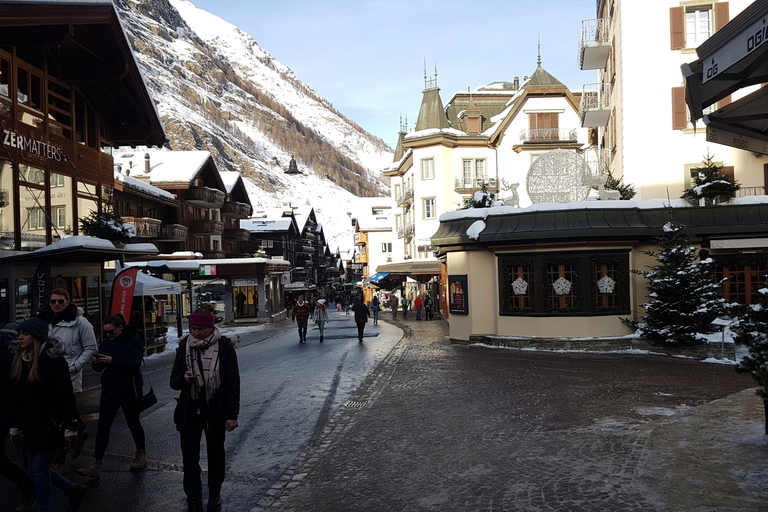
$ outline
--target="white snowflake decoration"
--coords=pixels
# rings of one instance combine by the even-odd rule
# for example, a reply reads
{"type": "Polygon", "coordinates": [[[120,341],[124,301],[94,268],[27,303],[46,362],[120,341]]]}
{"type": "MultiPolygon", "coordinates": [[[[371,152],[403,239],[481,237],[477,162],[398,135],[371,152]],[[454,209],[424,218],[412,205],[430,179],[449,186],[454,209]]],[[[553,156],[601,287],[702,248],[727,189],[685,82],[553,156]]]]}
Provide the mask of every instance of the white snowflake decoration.
{"type": "Polygon", "coordinates": [[[597,283],[598,288],[599,292],[605,294],[609,294],[613,293],[616,285],[615,280],[610,277],[606,275],[599,279],[597,283]]]}
{"type": "Polygon", "coordinates": [[[554,290],[557,295],[565,295],[570,294],[572,283],[566,279],[562,277],[558,278],[553,284],[554,290]]]}
{"type": "Polygon", "coordinates": [[[526,281],[519,277],[512,283],[512,288],[515,295],[523,295],[527,292],[528,284],[526,281]]]}

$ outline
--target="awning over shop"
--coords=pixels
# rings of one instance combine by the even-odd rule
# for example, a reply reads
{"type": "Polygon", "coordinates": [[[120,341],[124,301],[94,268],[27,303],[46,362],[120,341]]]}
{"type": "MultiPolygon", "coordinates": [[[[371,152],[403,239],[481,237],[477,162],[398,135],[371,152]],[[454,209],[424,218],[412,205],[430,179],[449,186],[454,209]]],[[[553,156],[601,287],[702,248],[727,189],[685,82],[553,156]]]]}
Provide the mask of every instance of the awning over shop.
{"type": "Polygon", "coordinates": [[[721,108],[707,116],[703,114],[704,109],[745,87],[768,82],[768,27],[764,20],[768,13],[768,0],[757,0],[697,48],[698,60],[681,66],[686,82],[686,100],[692,121],[702,118],[707,126],[707,140],[755,152],[767,153],[768,145],[760,142],[768,142],[768,104],[764,88],[721,108]]]}
{"type": "Polygon", "coordinates": [[[107,240],[84,236],[70,236],[34,251],[17,253],[6,257],[0,257],[0,264],[7,263],[14,263],[22,261],[39,261],[46,260],[63,262],[68,261],[83,263],[96,263],[119,259],[121,256],[134,257],[158,254],[158,249],[152,244],[147,243],[133,244],[127,244],[121,247],[115,247],[113,243],[107,240]]]}
{"type": "Polygon", "coordinates": [[[439,275],[441,272],[441,263],[438,261],[405,261],[407,262],[392,263],[381,265],[377,267],[377,273],[386,273],[404,275],[439,275]]]}
{"type": "Polygon", "coordinates": [[[390,273],[388,272],[377,272],[377,273],[367,279],[368,282],[377,283],[379,282],[383,279],[390,275],[390,273]]]}
{"type": "Polygon", "coordinates": [[[138,271],[136,279],[135,295],[141,296],[160,295],[173,295],[181,293],[181,284],[157,278],[138,271]]]}

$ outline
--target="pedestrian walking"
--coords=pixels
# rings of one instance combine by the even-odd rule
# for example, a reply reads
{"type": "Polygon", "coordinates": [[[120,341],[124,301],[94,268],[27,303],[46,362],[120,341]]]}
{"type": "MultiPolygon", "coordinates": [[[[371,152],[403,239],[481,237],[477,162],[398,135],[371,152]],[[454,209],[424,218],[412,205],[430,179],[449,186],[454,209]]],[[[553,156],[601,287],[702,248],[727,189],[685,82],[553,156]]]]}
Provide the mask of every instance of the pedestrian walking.
{"type": "Polygon", "coordinates": [[[240,378],[236,352],[229,339],[223,335],[215,325],[213,316],[203,313],[191,313],[190,318],[190,334],[180,340],[170,377],[170,388],[180,391],[174,415],[174,422],[180,434],[180,443],[183,460],[183,485],[189,512],[203,512],[203,507],[200,459],[201,437],[205,432],[207,453],[209,499],[207,505],[207,512],[221,511],[221,489],[225,475],[225,449],[224,444],[226,433],[237,428],[240,402],[240,378]]]}
{"type": "Polygon", "coordinates": [[[318,327],[319,333],[319,342],[323,344],[324,338],[324,332],[325,326],[328,320],[327,303],[325,299],[322,298],[317,301],[314,313],[313,318],[316,323],[318,327]]]}
{"type": "Polygon", "coordinates": [[[16,323],[8,323],[0,332],[0,475],[12,482],[22,492],[22,501],[16,510],[25,511],[31,511],[36,505],[34,484],[30,477],[7,457],[5,440],[10,428],[9,419],[11,404],[11,382],[10,377],[14,355],[19,336],[16,323]]]}
{"type": "MultiPolygon", "coordinates": [[[[72,384],[73,393],[82,392],[82,371],[85,365],[90,362],[97,351],[97,342],[92,325],[86,318],[78,314],[78,309],[76,305],[70,302],[70,296],[68,291],[62,288],[55,288],[50,292],[49,307],[41,309],[37,317],[44,319],[50,324],[49,335],[63,343],[65,351],[64,357],[68,365],[72,384]]],[[[66,459],[67,452],[75,460],[80,454],[87,435],[84,424],[78,414],[77,440],[71,444],[68,450],[61,449],[56,453],[54,467],[56,471],[62,473],[67,470],[66,459]]],[[[74,394],[70,400],[76,409],[76,400],[74,394]]]]}
{"type": "Polygon", "coordinates": [[[427,320],[432,320],[433,318],[433,300],[429,294],[427,294],[424,300],[425,315],[426,319],[427,320]]]}
{"type": "Polygon", "coordinates": [[[408,310],[409,304],[408,298],[407,298],[404,293],[401,300],[401,306],[403,310],[403,319],[406,319],[408,310]]]}
{"type": "Polygon", "coordinates": [[[29,472],[35,485],[38,512],[49,512],[51,505],[53,486],[59,488],[67,495],[70,511],[77,511],[87,491],[86,486],[75,484],[50,467],[58,448],[71,445],[77,436],[78,419],[72,387],[72,382],[65,357],[65,347],[60,341],[49,337],[47,323],[39,318],[32,318],[20,323],[18,327],[19,337],[19,347],[13,359],[10,376],[12,396],[9,432],[13,446],[24,450],[29,472]]]}
{"type": "Polygon", "coordinates": [[[236,302],[237,310],[237,314],[239,318],[244,316],[244,305],[247,300],[247,296],[241,291],[240,291],[235,298],[236,302]]]}
{"type": "Polygon", "coordinates": [[[292,312],[292,321],[297,323],[299,335],[299,343],[306,343],[307,329],[307,325],[310,314],[309,305],[304,300],[304,296],[299,296],[296,304],[292,312]]]}
{"type": "Polygon", "coordinates": [[[416,312],[416,320],[421,320],[422,309],[423,307],[423,303],[422,299],[420,295],[417,295],[415,299],[413,304],[415,308],[416,312]]]}
{"type": "Polygon", "coordinates": [[[315,297],[310,297],[309,301],[308,299],[308,303],[310,314],[311,318],[314,314],[315,309],[316,305],[316,301],[315,297]]]}
{"type": "Polygon", "coordinates": [[[104,321],[104,338],[92,363],[93,371],[103,372],[101,376],[101,393],[99,407],[99,414],[94,453],[95,461],[88,467],[79,469],[78,474],[95,478],[101,477],[103,458],[109,443],[110,430],[119,409],[121,408],[136,448],[134,460],[130,464],[131,471],[146,467],[145,433],[140,421],[140,398],[142,393],[143,381],[141,369],[144,347],[137,334],[137,328],[131,325],[127,325],[122,315],[110,315],[104,321]]]}
{"type": "Polygon", "coordinates": [[[373,323],[375,326],[378,322],[378,315],[381,308],[380,305],[380,301],[378,295],[374,295],[374,296],[371,303],[371,310],[373,314],[373,323]]]}
{"type": "Polygon", "coordinates": [[[359,343],[363,343],[364,330],[367,323],[367,320],[370,316],[370,312],[368,308],[361,300],[359,296],[356,296],[352,308],[354,319],[358,329],[358,335],[359,343]]]}
{"type": "Polygon", "coordinates": [[[395,294],[393,293],[390,298],[390,305],[392,312],[393,316],[393,320],[397,320],[399,300],[395,294]]]}

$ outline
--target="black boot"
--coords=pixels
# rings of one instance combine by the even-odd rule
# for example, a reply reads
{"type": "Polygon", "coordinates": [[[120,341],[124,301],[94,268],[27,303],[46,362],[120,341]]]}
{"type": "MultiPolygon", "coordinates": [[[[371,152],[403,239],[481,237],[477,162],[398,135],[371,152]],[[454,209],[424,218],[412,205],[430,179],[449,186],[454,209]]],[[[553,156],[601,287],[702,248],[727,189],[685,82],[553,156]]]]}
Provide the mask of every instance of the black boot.
{"type": "Polygon", "coordinates": [[[206,510],[209,512],[219,512],[222,508],[222,504],[220,494],[210,494],[206,510]]]}
{"type": "Polygon", "coordinates": [[[203,504],[202,493],[200,493],[195,495],[187,497],[188,512],[204,512],[203,504]]]}

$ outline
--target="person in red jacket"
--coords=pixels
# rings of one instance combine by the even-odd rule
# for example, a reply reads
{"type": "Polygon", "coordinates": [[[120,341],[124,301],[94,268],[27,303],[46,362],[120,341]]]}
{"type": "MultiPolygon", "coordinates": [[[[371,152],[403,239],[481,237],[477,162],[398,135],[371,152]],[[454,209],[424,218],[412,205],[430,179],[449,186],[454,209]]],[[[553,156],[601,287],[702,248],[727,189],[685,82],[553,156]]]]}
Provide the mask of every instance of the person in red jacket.
{"type": "Polygon", "coordinates": [[[299,343],[306,343],[307,327],[308,319],[310,315],[310,311],[308,303],[304,301],[304,297],[299,295],[297,302],[292,311],[292,322],[297,322],[300,340],[299,343]]]}
{"type": "Polygon", "coordinates": [[[416,310],[416,320],[421,320],[421,315],[423,306],[423,302],[421,296],[417,295],[416,299],[414,301],[414,306],[416,310]]]}

